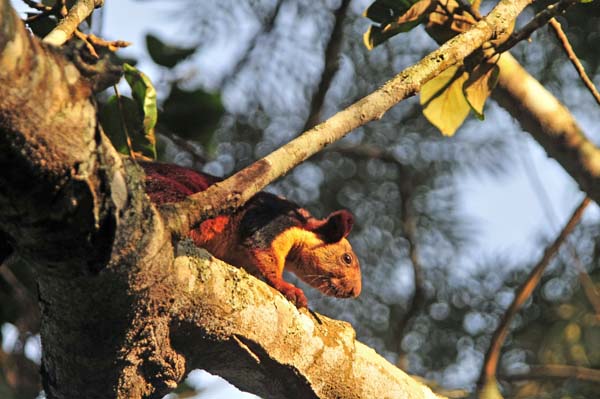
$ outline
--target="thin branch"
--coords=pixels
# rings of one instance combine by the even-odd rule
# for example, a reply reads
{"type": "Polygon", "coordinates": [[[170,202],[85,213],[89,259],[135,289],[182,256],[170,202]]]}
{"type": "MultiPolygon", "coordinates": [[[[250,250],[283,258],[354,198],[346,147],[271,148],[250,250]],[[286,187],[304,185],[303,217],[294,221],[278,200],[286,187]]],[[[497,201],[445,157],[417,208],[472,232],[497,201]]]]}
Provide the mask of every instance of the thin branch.
{"type": "MultiPolygon", "coordinates": [[[[526,157],[522,151],[518,151],[524,166],[524,170],[534,192],[538,198],[538,201],[542,206],[547,220],[551,221],[553,229],[557,222],[557,217],[551,203],[550,198],[542,183],[535,166],[531,159],[531,155],[529,151],[526,157]]],[[[596,289],[595,285],[586,271],[577,252],[575,245],[568,239],[565,244],[570,252],[573,262],[578,271],[579,279],[589,303],[593,306],[596,314],[600,317],[600,292],[596,289]]],[[[528,145],[526,148],[529,149],[528,145]]]]}
{"type": "Polygon", "coordinates": [[[579,3],[579,0],[563,0],[550,5],[536,15],[533,19],[517,32],[513,33],[509,38],[497,48],[497,52],[500,53],[504,52],[513,47],[521,41],[529,39],[532,34],[538,29],[544,26],[552,19],[556,16],[565,12],[567,8],[576,4],[579,3]]]}
{"type": "Polygon", "coordinates": [[[508,380],[514,380],[547,379],[561,378],[576,379],[580,381],[585,381],[595,383],[600,383],[600,370],[576,366],[546,364],[548,365],[539,365],[529,366],[529,372],[502,376],[508,380]]]}
{"type": "Polygon", "coordinates": [[[239,207],[269,183],[285,174],[293,167],[349,133],[354,129],[376,119],[380,119],[392,106],[403,100],[416,94],[424,83],[436,76],[448,67],[463,59],[492,38],[503,37],[509,34],[513,22],[523,9],[530,4],[533,0],[502,0],[485,18],[468,31],[454,37],[414,65],[406,69],[377,90],[338,113],[319,125],[305,132],[297,138],[219,184],[211,186],[208,190],[192,195],[186,201],[175,204],[165,205],[162,210],[169,230],[177,235],[184,235],[197,223],[223,212],[229,212],[239,207]]]}
{"type": "Polygon", "coordinates": [[[322,108],[327,91],[328,91],[334,76],[339,67],[339,60],[342,44],[343,26],[350,0],[342,0],[341,4],[334,14],[335,18],[335,23],[325,53],[325,65],[318,88],[313,95],[310,105],[310,112],[303,129],[305,131],[317,125],[320,120],[322,108]]]}
{"type": "Polygon", "coordinates": [[[575,68],[583,82],[599,105],[600,105],[600,94],[591,80],[585,71],[579,59],[575,53],[559,22],[554,18],[552,18],[549,23],[555,33],[556,36],[561,43],[569,59],[575,68]]]}
{"type": "Polygon", "coordinates": [[[44,37],[43,42],[55,46],[60,46],[70,39],[81,23],[92,13],[94,9],[102,6],[105,0],[78,0],[68,12],[65,18],[61,19],[58,24],[49,34],[44,37]]]}
{"type": "Polygon", "coordinates": [[[526,280],[519,288],[511,304],[503,316],[502,320],[493,335],[490,346],[485,356],[484,363],[478,384],[479,388],[483,387],[495,377],[500,356],[500,352],[504,342],[509,332],[510,325],[520,308],[531,295],[538,284],[545,269],[560,247],[579,222],[585,209],[591,201],[589,197],[585,197],[575,210],[562,230],[551,245],[546,248],[542,257],[538,263],[531,272],[526,280]]]}

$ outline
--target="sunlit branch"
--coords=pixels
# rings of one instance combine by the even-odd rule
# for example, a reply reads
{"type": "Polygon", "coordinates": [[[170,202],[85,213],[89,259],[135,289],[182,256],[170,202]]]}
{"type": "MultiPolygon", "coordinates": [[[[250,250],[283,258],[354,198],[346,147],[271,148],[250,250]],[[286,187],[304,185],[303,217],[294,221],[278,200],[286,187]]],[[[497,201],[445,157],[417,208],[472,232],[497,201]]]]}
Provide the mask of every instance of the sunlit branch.
{"type": "Polygon", "coordinates": [[[508,36],[515,19],[533,0],[502,0],[486,17],[471,29],[454,37],[417,63],[400,73],[377,90],[331,117],[326,121],[305,132],[297,138],[219,184],[214,185],[205,191],[191,196],[186,201],[165,206],[162,210],[169,230],[178,235],[184,235],[197,223],[220,213],[235,210],[268,184],[286,173],[295,166],[320,151],[326,146],[342,138],[354,129],[371,121],[379,119],[393,106],[403,100],[416,94],[424,84],[450,66],[462,60],[490,39],[508,36]]]}
{"type": "MultiPolygon", "coordinates": [[[[538,198],[547,219],[552,222],[552,226],[555,226],[557,222],[557,217],[552,206],[549,196],[543,185],[535,167],[529,156],[525,156],[520,150],[519,153],[524,165],[524,170],[534,192],[538,198]]],[[[600,294],[596,288],[595,285],[586,271],[577,252],[575,245],[568,239],[565,244],[568,249],[573,262],[578,271],[579,280],[584,290],[585,295],[594,308],[596,313],[600,318],[600,294]]]]}
{"type": "Polygon", "coordinates": [[[78,0],[70,9],[65,17],[59,21],[58,25],[49,33],[44,37],[43,42],[56,46],[60,46],[70,39],[81,23],[90,16],[94,9],[102,6],[105,0],[78,0]]]}

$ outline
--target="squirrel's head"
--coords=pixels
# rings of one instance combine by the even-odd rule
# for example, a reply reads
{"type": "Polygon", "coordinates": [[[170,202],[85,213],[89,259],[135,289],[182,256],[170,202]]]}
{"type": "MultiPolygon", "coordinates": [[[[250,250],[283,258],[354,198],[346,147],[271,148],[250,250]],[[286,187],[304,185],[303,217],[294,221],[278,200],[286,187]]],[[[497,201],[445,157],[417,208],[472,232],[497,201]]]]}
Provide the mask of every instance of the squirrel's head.
{"type": "Polygon", "coordinates": [[[361,293],[361,273],[358,259],[346,237],[350,233],[353,223],[353,215],[345,209],[331,213],[325,220],[310,219],[304,229],[311,233],[290,253],[290,262],[291,270],[303,281],[327,295],[343,298],[356,297],[361,293]]]}

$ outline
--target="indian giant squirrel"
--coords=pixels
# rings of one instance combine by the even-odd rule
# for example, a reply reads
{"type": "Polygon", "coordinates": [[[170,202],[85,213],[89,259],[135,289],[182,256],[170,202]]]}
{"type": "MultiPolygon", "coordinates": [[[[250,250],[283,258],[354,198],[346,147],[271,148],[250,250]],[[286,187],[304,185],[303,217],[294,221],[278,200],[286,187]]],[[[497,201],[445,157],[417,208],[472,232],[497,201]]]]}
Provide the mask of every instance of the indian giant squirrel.
{"type": "MultiPolygon", "coordinates": [[[[258,192],[242,207],[233,213],[206,220],[190,232],[189,236],[197,246],[204,248],[223,261],[242,268],[263,279],[299,307],[307,307],[307,299],[301,289],[283,280],[282,275],[285,267],[309,285],[330,296],[345,298],[359,296],[361,289],[361,274],[358,260],[347,238],[353,224],[353,215],[345,210],[335,211],[324,219],[316,219],[305,209],[281,197],[265,192],[258,192]]],[[[204,190],[223,179],[176,165],[152,162],[140,162],[146,174],[146,191],[152,202],[158,205],[185,200],[187,196],[204,190]]]]}

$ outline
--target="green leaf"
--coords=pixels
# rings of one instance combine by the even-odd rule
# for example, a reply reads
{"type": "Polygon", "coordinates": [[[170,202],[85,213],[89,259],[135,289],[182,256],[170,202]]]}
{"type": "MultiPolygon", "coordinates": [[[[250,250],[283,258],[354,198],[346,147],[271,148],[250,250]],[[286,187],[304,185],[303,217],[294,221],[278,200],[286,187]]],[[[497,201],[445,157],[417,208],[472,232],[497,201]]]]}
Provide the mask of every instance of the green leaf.
{"type": "Polygon", "coordinates": [[[114,147],[120,152],[131,156],[129,147],[127,142],[129,137],[131,144],[131,150],[136,154],[141,154],[146,157],[156,159],[156,144],[153,135],[149,136],[145,133],[143,125],[144,117],[140,110],[139,105],[134,99],[126,96],[112,96],[105,105],[102,106],[99,113],[100,122],[105,132],[110,139],[114,147]]]}
{"type": "Polygon", "coordinates": [[[420,98],[420,102],[423,107],[423,113],[429,121],[441,131],[444,136],[452,136],[464,121],[469,112],[470,108],[461,89],[468,78],[468,74],[457,66],[451,66],[439,75],[425,84],[421,89],[420,98]]]}
{"type": "Polygon", "coordinates": [[[198,141],[206,147],[212,143],[214,133],[225,111],[219,93],[209,93],[201,89],[188,91],[174,85],[168,97],[163,104],[162,111],[160,117],[161,124],[165,125],[172,131],[184,138],[198,141]]]}
{"type": "Polygon", "coordinates": [[[480,120],[484,119],[483,109],[486,101],[497,83],[499,74],[499,68],[495,62],[486,62],[479,65],[469,74],[469,78],[464,84],[463,89],[463,93],[469,105],[476,115],[480,120]]]}
{"type": "Polygon", "coordinates": [[[156,91],[150,79],[143,73],[134,67],[128,64],[123,65],[125,78],[131,88],[132,94],[134,99],[138,104],[143,117],[143,128],[145,136],[152,137],[151,140],[155,142],[154,128],[157,121],[157,106],[156,91]]]}
{"type": "Polygon", "coordinates": [[[168,45],[163,42],[155,36],[151,34],[146,34],[146,45],[150,56],[156,64],[170,68],[172,68],[180,62],[193,54],[196,50],[196,48],[185,48],[168,45]]]}

